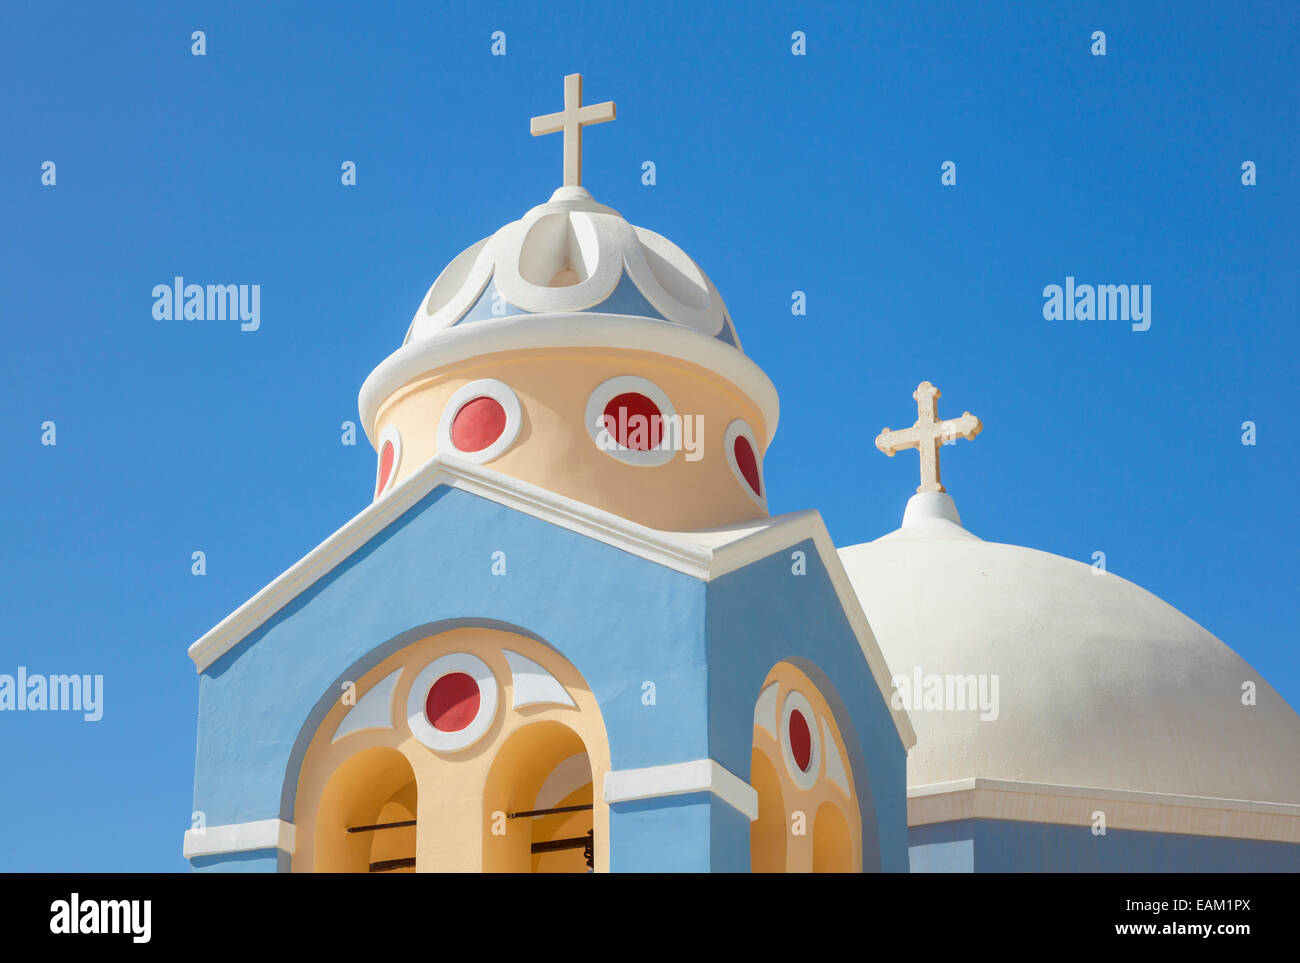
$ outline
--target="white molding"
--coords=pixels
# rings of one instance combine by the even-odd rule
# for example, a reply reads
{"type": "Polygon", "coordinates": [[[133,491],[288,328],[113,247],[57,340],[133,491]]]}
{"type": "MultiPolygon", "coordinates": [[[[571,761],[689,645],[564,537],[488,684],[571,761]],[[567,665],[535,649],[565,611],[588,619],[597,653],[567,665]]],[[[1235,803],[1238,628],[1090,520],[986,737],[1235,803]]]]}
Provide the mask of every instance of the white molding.
{"type": "Polygon", "coordinates": [[[1105,812],[1106,828],[1162,833],[1300,843],[1300,805],[1294,804],[1167,794],[1128,790],[1033,783],[978,777],[908,788],[908,825],[917,826],[968,819],[990,819],[1090,827],[1095,810],[1105,812]]]}
{"type": "Polygon", "coordinates": [[[563,685],[543,666],[515,651],[503,648],[501,651],[506,660],[512,676],[512,708],[517,709],[534,705],[549,704],[576,708],[576,704],[563,685]]]}
{"type": "Polygon", "coordinates": [[[522,425],[522,410],[517,394],[506,384],[496,379],[478,379],[460,387],[446,403],[441,414],[436,434],[437,447],[439,451],[450,453],[476,464],[486,463],[503,454],[515,442],[522,425]],[[481,450],[470,452],[460,450],[452,439],[452,429],[455,418],[466,404],[479,397],[488,397],[502,406],[506,420],[502,432],[495,440],[481,450]]]}
{"type": "Polygon", "coordinates": [[[707,532],[675,533],[653,529],[451,455],[439,454],[367,507],[190,646],[188,654],[202,672],[439,485],[457,488],[705,582],[716,579],[806,540],[811,540],[828,574],[838,600],[854,632],[882,697],[886,700],[905,749],[915,746],[916,736],[905,711],[892,707],[892,676],[819,513],[809,510],[707,532]]]}
{"type": "Polygon", "coordinates": [[[630,228],[619,215],[579,210],[566,210],[562,204],[548,205],[498,229],[488,247],[493,263],[494,284],[508,302],[529,313],[572,312],[593,307],[608,298],[616,288],[623,275],[623,250],[632,242],[630,228]],[[573,284],[553,287],[536,272],[546,275],[566,259],[581,260],[587,277],[573,284]],[[539,257],[552,263],[544,267],[536,263],[539,257]]]}
{"type": "Polygon", "coordinates": [[[841,789],[847,797],[853,795],[849,778],[846,767],[833,734],[825,718],[821,718],[820,723],[822,734],[822,743],[825,748],[825,777],[841,789]]]}
{"type": "Polygon", "coordinates": [[[291,856],[295,850],[295,828],[293,824],[277,818],[264,820],[207,827],[202,832],[192,829],[185,832],[183,854],[185,858],[190,859],[203,856],[271,849],[277,849],[291,856]]]}
{"type": "Polygon", "coordinates": [[[481,294],[490,276],[503,297],[518,308],[533,313],[574,312],[593,308],[609,297],[626,275],[655,310],[671,321],[715,336],[721,329],[726,308],[713,284],[695,261],[673,242],[655,232],[632,225],[615,210],[599,203],[581,186],[558,189],[549,199],[458,255],[431,286],[408,329],[407,341],[419,340],[456,323],[481,294]],[[576,268],[580,261],[586,277],[573,284],[550,287],[552,274],[566,260],[576,268]]]}
{"type": "Polygon", "coordinates": [[[365,731],[394,729],[393,719],[394,701],[398,681],[403,671],[400,667],[373,686],[352,706],[340,721],[331,740],[331,745],[352,734],[365,731]]]}
{"type": "Polygon", "coordinates": [[[752,821],[758,818],[758,793],[752,786],[713,760],[706,758],[685,762],[637,769],[608,771],[605,776],[603,796],[606,803],[615,803],[708,791],[745,815],[752,821]]]}
{"type": "Polygon", "coordinates": [[[678,323],[591,312],[572,312],[486,319],[448,328],[406,343],[377,366],[363,383],[358,401],[362,425],[373,444],[375,419],[381,406],[401,387],[438,369],[472,358],[481,359],[491,354],[534,349],[601,348],[647,352],[673,358],[707,370],[731,383],[760,408],[769,446],[779,421],[779,403],[776,389],[762,369],[739,350],[707,334],[678,323]]]}
{"type": "Polygon", "coordinates": [[[631,225],[635,242],[624,250],[624,264],[627,275],[650,304],[665,317],[677,323],[685,323],[714,338],[721,332],[725,323],[726,309],[720,294],[701,267],[683,250],[666,237],[651,230],[631,225]],[[681,275],[697,304],[688,304],[667,288],[654,269],[647,252],[681,275]]]}
{"type": "Polygon", "coordinates": [[[417,324],[438,327],[454,323],[474,305],[482,294],[493,274],[493,260],[487,248],[492,239],[490,235],[461,252],[443,270],[435,280],[422,300],[409,326],[403,344],[409,342],[416,333],[417,324]],[[432,313],[428,308],[436,293],[444,303],[432,313]],[[450,292],[438,289],[444,284],[455,289],[450,292]]]}

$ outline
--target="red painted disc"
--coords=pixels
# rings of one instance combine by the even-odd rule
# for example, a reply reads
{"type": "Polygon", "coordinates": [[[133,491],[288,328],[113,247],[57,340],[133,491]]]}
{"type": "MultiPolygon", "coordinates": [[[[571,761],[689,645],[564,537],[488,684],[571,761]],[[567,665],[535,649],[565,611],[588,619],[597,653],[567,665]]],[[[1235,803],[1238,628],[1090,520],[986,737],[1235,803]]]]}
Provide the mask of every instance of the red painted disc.
{"type": "Polygon", "coordinates": [[[506,411],[496,399],[484,395],[469,401],[460,408],[454,418],[451,430],[451,441],[460,452],[476,452],[485,449],[500,437],[506,426],[506,411]]]}
{"type": "Polygon", "coordinates": [[[376,494],[382,493],[386,488],[394,465],[395,451],[392,442],[388,441],[382,445],[380,454],[379,477],[376,494]]]}
{"type": "Polygon", "coordinates": [[[811,734],[808,723],[803,714],[799,710],[795,709],[790,712],[788,727],[788,736],[791,750],[794,760],[801,771],[807,772],[811,759],[811,734]]]}
{"type": "Polygon", "coordinates": [[[633,450],[650,450],[658,447],[661,442],[662,424],[662,413],[654,401],[639,392],[626,392],[613,397],[604,408],[605,428],[621,447],[633,450]]]}
{"type": "Polygon", "coordinates": [[[735,438],[733,445],[734,456],[738,467],[745,480],[755,494],[761,496],[761,484],[756,455],[748,439],[744,435],[740,435],[735,438]]]}
{"type": "Polygon", "coordinates": [[[466,673],[453,672],[439,678],[431,687],[426,699],[426,716],[435,729],[445,732],[455,732],[466,728],[478,714],[481,698],[478,682],[466,673]]]}

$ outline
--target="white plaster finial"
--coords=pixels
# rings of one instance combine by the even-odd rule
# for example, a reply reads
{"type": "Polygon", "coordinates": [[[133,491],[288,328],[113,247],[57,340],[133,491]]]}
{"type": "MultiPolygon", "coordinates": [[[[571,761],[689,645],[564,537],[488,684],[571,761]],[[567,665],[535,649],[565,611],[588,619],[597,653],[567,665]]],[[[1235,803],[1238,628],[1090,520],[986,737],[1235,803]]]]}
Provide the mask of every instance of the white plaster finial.
{"type": "Polygon", "coordinates": [[[918,418],[912,427],[900,430],[883,429],[874,441],[878,449],[893,458],[897,451],[913,448],[918,449],[920,457],[921,483],[916,490],[918,494],[928,492],[944,493],[946,488],[940,483],[939,448],[947,440],[962,437],[971,440],[982,431],[982,422],[967,411],[960,418],[943,421],[938,420],[935,401],[942,393],[928,381],[923,381],[913,394],[918,406],[918,418]]]}
{"type": "Polygon", "coordinates": [[[925,492],[914,494],[908,501],[902,523],[904,527],[929,520],[941,520],[961,526],[961,520],[954,501],[946,492],[925,492]]]}
{"type": "Polygon", "coordinates": [[[576,73],[564,76],[564,97],[565,105],[562,111],[531,118],[530,127],[531,135],[536,136],[563,131],[563,156],[564,186],[581,186],[582,160],[582,126],[615,120],[616,114],[615,104],[611,101],[594,105],[582,106],[582,75],[576,73]]]}

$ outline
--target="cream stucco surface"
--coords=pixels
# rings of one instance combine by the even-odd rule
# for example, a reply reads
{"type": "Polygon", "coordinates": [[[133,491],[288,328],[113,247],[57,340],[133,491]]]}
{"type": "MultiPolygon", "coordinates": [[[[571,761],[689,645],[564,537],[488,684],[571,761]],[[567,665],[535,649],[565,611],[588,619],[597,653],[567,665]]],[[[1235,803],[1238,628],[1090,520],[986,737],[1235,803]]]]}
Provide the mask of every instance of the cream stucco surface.
{"type": "Polygon", "coordinates": [[[977,711],[921,708],[909,712],[918,740],[907,761],[909,788],[977,777],[1037,783],[1280,803],[1300,803],[1300,717],[1252,667],[1212,634],[1152,594],[1114,574],[1099,573],[1090,565],[1028,548],[979,540],[958,526],[947,495],[915,496],[902,529],[875,541],[840,549],[841,557],[893,675],[931,674],[998,675],[998,719],[984,722],[977,711]],[[1243,705],[1243,684],[1256,685],[1255,705],[1243,705]]]}

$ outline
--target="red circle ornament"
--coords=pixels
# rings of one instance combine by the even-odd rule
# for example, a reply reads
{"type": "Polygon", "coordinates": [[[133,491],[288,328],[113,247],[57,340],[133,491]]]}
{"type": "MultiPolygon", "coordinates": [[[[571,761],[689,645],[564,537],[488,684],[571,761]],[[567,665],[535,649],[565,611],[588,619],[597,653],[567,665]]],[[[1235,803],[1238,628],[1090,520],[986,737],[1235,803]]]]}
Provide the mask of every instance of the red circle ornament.
{"type": "Polygon", "coordinates": [[[435,681],[431,687],[426,698],[425,711],[430,724],[441,732],[456,732],[464,729],[473,722],[479,710],[481,699],[478,683],[468,674],[461,672],[451,672],[435,681]]]}
{"type": "Polygon", "coordinates": [[[496,399],[481,395],[462,405],[455,415],[451,428],[451,440],[456,449],[462,452],[476,452],[485,449],[499,438],[505,430],[507,418],[505,409],[496,399]]]}
{"type": "Polygon", "coordinates": [[[657,448],[661,444],[662,426],[662,413],[659,407],[652,399],[638,392],[624,392],[613,397],[604,408],[605,428],[621,447],[633,450],[644,451],[657,448]]]}
{"type": "Polygon", "coordinates": [[[807,772],[811,761],[812,745],[812,739],[809,725],[802,712],[794,708],[790,713],[788,724],[788,736],[791,752],[795,762],[801,771],[807,772]]]}

